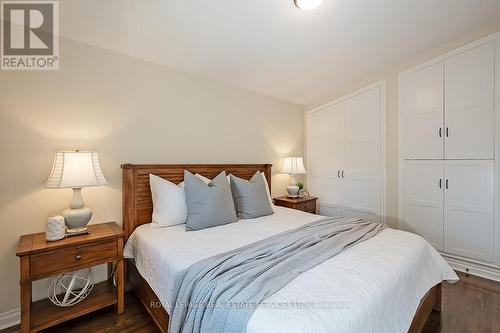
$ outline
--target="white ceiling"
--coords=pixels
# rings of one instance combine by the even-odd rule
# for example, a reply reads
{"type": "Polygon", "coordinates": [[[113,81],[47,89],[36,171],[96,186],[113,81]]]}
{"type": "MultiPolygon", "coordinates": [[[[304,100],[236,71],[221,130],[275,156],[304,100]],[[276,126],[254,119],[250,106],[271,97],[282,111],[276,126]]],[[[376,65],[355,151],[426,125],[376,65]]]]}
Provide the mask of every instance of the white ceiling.
{"type": "Polygon", "coordinates": [[[451,40],[490,21],[500,18],[500,0],[327,0],[315,11],[300,11],[293,4],[292,0],[108,0],[60,0],[60,32],[63,36],[226,83],[304,105],[313,105],[330,96],[347,83],[355,81],[451,40]]]}

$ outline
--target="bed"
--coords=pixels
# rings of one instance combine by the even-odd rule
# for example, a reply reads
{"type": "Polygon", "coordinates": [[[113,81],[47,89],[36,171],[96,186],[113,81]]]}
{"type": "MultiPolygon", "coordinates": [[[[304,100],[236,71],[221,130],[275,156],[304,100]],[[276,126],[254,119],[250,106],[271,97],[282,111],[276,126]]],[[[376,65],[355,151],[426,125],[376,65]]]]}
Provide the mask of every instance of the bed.
{"type": "MultiPolygon", "coordinates": [[[[441,302],[441,284],[443,280],[454,282],[459,278],[427,241],[416,235],[387,228],[373,238],[350,248],[317,266],[303,273],[265,301],[252,315],[246,329],[248,333],[268,332],[420,332],[432,310],[440,311],[441,302]]],[[[169,165],[123,165],[123,210],[124,226],[128,239],[125,249],[128,266],[129,278],[138,296],[160,330],[167,333],[169,314],[174,291],[173,282],[179,272],[198,261],[242,246],[290,229],[321,219],[321,216],[281,207],[274,207],[275,214],[194,232],[186,232],[183,225],[157,229],[150,226],[152,206],[149,184],[150,173],[177,183],[182,182],[184,169],[212,178],[222,170],[248,180],[257,171],[264,172],[267,180],[271,185],[271,164],[169,165]]]]}

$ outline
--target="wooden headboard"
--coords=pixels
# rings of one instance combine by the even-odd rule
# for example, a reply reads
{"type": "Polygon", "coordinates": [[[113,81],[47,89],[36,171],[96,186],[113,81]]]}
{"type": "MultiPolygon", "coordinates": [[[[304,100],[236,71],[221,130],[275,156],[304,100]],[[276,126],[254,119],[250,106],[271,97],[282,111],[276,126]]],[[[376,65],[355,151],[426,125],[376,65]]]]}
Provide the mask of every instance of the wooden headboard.
{"type": "Polygon", "coordinates": [[[198,173],[211,179],[217,175],[222,171],[244,179],[249,179],[258,171],[264,172],[271,191],[271,164],[187,164],[165,165],[161,164],[155,165],[142,165],[122,164],[123,180],[122,187],[123,209],[123,228],[128,238],[133,231],[140,225],[151,222],[153,209],[149,181],[149,174],[154,174],[177,184],[183,181],[185,169],[194,174],[198,173]]]}

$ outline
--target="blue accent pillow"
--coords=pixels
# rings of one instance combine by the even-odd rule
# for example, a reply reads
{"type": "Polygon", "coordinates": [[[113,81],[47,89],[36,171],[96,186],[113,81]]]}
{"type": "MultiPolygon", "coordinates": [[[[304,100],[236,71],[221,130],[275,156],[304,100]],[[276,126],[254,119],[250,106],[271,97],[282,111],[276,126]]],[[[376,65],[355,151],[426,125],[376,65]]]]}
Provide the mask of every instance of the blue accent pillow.
{"type": "Polygon", "coordinates": [[[186,170],[184,172],[184,179],[186,196],[188,213],[186,224],[186,230],[199,230],[226,224],[236,222],[237,218],[228,180],[224,171],[207,184],[202,180],[186,170]]]}
{"type": "Polygon", "coordinates": [[[264,179],[258,170],[249,181],[230,174],[230,185],[236,211],[238,218],[246,219],[255,218],[262,216],[270,215],[274,213],[273,209],[269,200],[264,179]]]}

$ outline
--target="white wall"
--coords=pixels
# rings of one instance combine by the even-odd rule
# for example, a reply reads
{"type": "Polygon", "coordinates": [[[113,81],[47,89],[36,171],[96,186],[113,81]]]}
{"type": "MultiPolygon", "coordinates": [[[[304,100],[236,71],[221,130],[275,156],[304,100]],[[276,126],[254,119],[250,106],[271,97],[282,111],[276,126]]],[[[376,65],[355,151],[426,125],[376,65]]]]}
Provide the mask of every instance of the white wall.
{"type": "MultiPolygon", "coordinates": [[[[274,163],[273,173],[278,170],[281,156],[303,153],[303,107],[291,103],[224,85],[122,55],[69,40],[61,39],[60,71],[0,71],[0,154],[1,158],[0,183],[0,314],[19,307],[19,266],[15,251],[18,238],[22,234],[44,231],[47,217],[61,211],[71,200],[71,190],[50,190],[42,188],[51,168],[55,151],[63,149],[86,149],[99,151],[103,170],[109,182],[108,186],[84,189],[83,194],[87,204],[94,209],[94,222],[113,221],[121,222],[121,163],[274,163]]],[[[272,184],[275,195],[284,193],[284,187],[288,180],[287,175],[274,175],[272,184]]],[[[39,295],[46,294],[43,286],[34,291],[39,295]]]]}

